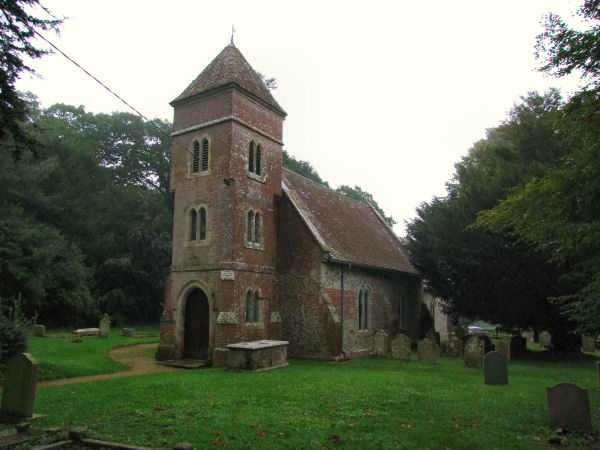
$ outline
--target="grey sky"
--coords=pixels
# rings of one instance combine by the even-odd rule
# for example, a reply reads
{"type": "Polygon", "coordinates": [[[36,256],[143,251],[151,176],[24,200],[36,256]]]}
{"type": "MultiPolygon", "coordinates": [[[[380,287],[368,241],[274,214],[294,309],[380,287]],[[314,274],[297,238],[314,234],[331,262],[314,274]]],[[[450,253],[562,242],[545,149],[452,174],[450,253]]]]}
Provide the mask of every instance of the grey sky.
{"type": "MultiPolygon", "coordinates": [[[[577,78],[555,80],[537,73],[534,55],[535,36],[541,31],[541,15],[552,10],[570,20],[581,2],[569,0],[383,1],[252,1],[204,2],[196,1],[108,1],[41,0],[54,14],[69,16],[58,36],[47,34],[49,39],[147,116],[173,119],[169,104],[229,42],[232,22],[236,27],[235,43],[256,71],[277,79],[279,88],[272,93],[288,114],[284,127],[285,148],[298,159],[308,160],[333,187],[343,184],[358,185],[372,193],[382,208],[397,220],[396,233],[404,234],[404,220],[410,219],[419,204],[445,192],[445,184],[452,176],[453,166],[488,129],[497,125],[520,96],[532,90],[544,91],[551,86],[561,87],[564,95],[577,88],[577,78]]],[[[34,92],[45,107],[58,102],[84,106],[93,113],[127,109],[60,55],[50,55],[32,63],[40,78],[24,75],[17,88],[34,92]]]]}

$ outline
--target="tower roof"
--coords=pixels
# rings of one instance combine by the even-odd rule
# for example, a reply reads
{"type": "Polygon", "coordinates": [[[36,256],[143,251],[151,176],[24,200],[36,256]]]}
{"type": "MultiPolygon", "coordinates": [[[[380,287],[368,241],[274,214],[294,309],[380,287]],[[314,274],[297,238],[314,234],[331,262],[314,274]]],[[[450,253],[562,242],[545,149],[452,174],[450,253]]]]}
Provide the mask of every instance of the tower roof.
{"type": "Polygon", "coordinates": [[[190,97],[221,87],[231,84],[235,84],[240,88],[252,94],[275,109],[282,114],[287,115],[271,94],[260,77],[247,61],[240,51],[232,43],[225,47],[185,90],[175,99],[171,103],[172,105],[190,97]]]}

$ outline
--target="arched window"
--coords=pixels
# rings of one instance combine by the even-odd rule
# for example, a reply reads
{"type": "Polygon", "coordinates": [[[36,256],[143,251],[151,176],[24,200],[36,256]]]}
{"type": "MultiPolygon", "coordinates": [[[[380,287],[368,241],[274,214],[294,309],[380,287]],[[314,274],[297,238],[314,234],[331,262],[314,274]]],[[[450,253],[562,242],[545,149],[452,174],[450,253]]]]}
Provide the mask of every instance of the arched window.
{"type": "Polygon", "coordinates": [[[192,173],[197,173],[199,172],[200,162],[200,145],[198,141],[194,141],[193,147],[192,166],[192,173]]]}
{"type": "Polygon", "coordinates": [[[245,316],[247,324],[255,324],[259,323],[260,319],[260,300],[259,291],[248,290],[246,293],[246,311],[245,316]]]}
{"type": "Polygon", "coordinates": [[[254,225],[254,243],[256,244],[260,244],[261,236],[261,227],[262,225],[261,220],[261,216],[259,212],[255,212],[254,225]]]}
{"type": "Polygon", "coordinates": [[[257,145],[256,150],[255,172],[257,175],[261,175],[261,161],[262,149],[261,145],[257,145]]]}
{"type": "Polygon", "coordinates": [[[196,241],[197,239],[197,213],[195,209],[192,209],[189,214],[190,214],[189,227],[190,225],[190,241],[196,241]]]}
{"type": "Polygon", "coordinates": [[[202,152],[201,165],[201,169],[202,171],[206,171],[208,170],[209,160],[209,143],[207,138],[203,138],[202,143],[202,152]]]}
{"type": "Polygon", "coordinates": [[[206,212],[205,208],[201,207],[199,211],[199,240],[205,240],[206,238],[206,233],[207,221],[206,212]]]}
{"type": "Polygon", "coordinates": [[[253,141],[251,141],[249,146],[248,159],[248,170],[250,173],[254,173],[255,169],[254,170],[255,156],[255,145],[253,141]]]}
{"type": "Polygon", "coordinates": [[[359,293],[358,304],[358,330],[364,330],[368,329],[368,311],[370,296],[370,291],[367,287],[366,289],[361,288],[359,293]]]}
{"type": "Polygon", "coordinates": [[[254,211],[250,210],[248,213],[247,220],[247,234],[246,238],[247,242],[251,243],[253,242],[254,226],[254,211]]]}

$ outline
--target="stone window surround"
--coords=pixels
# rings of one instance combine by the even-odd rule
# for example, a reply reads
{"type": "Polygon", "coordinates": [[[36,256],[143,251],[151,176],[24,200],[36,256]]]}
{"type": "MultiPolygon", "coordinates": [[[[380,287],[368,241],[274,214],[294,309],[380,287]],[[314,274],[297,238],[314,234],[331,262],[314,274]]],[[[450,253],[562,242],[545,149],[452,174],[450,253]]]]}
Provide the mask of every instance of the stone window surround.
{"type": "Polygon", "coordinates": [[[246,172],[248,177],[263,183],[265,183],[266,179],[266,173],[264,169],[264,148],[262,144],[251,139],[247,147],[247,154],[248,162],[246,165],[246,172]],[[261,169],[260,174],[250,170],[250,149],[253,148],[253,158],[252,165],[255,171],[257,158],[258,150],[260,150],[260,163],[261,169]]]}
{"type": "Polygon", "coordinates": [[[262,308],[262,293],[260,289],[248,288],[244,293],[243,302],[245,306],[245,327],[248,329],[263,329],[262,317],[263,319],[262,308]],[[255,323],[254,321],[250,322],[248,320],[248,301],[249,299],[248,294],[251,294],[250,301],[255,302],[255,296],[257,296],[257,301],[255,305],[254,305],[257,309],[257,320],[255,323]]]}
{"type": "MultiPolygon", "coordinates": [[[[211,171],[211,166],[212,140],[210,136],[206,134],[201,135],[193,137],[191,141],[190,148],[190,159],[188,165],[188,177],[201,177],[210,175],[211,171]],[[197,142],[202,153],[202,143],[205,139],[208,143],[208,169],[204,171],[193,172],[194,147],[197,142]]],[[[200,163],[201,165],[202,159],[202,155],[200,152],[200,163]]]]}
{"type": "Polygon", "coordinates": [[[251,208],[246,211],[245,218],[244,248],[246,248],[259,250],[264,252],[264,235],[263,231],[264,219],[264,215],[258,210],[251,208]],[[255,222],[257,214],[259,215],[260,219],[259,229],[260,235],[259,242],[254,242],[255,234],[255,222]],[[248,229],[249,222],[248,217],[251,212],[253,215],[251,222],[251,226],[252,228],[249,234],[249,227],[248,229]],[[250,233],[251,240],[247,239],[250,233]]]}
{"type": "Polygon", "coordinates": [[[186,246],[208,246],[210,238],[210,234],[208,225],[210,220],[209,219],[209,210],[206,204],[200,204],[191,207],[187,210],[186,217],[186,246]],[[191,240],[191,212],[196,211],[197,215],[196,230],[197,234],[196,240],[191,240]],[[200,220],[200,213],[201,209],[204,209],[206,216],[205,228],[206,232],[205,239],[200,239],[200,229],[201,225],[200,220]]]}

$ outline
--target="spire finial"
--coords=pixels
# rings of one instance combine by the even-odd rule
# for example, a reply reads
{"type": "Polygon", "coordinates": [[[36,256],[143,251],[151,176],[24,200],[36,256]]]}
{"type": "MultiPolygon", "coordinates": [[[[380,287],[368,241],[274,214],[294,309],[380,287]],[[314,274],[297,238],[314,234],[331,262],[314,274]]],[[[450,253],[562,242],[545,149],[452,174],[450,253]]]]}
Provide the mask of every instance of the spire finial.
{"type": "Polygon", "coordinates": [[[231,36],[231,45],[235,45],[234,43],[234,39],[235,29],[233,24],[232,23],[231,36]]]}

